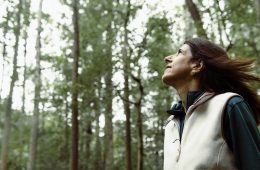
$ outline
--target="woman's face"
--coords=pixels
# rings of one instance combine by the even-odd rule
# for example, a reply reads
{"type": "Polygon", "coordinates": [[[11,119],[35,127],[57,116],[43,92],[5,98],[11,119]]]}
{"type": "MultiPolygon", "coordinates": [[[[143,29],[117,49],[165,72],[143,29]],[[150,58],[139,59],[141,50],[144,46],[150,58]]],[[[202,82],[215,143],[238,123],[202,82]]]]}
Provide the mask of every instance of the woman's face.
{"type": "Polygon", "coordinates": [[[177,83],[188,81],[192,78],[192,73],[191,75],[192,67],[192,55],[191,50],[189,45],[185,44],[183,45],[182,45],[176,54],[168,56],[164,58],[165,64],[166,64],[164,73],[162,77],[162,80],[165,84],[173,86],[177,83]]]}

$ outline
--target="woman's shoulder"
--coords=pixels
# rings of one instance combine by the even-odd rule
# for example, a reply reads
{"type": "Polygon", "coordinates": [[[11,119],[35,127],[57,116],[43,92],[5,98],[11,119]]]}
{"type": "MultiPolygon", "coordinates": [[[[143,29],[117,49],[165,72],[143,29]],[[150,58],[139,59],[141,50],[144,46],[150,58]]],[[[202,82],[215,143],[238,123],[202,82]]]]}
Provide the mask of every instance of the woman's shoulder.
{"type": "Polygon", "coordinates": [[[227,105],[232,108],[233,107],[238,104],[241,103],[243,103],[247,104],[247,103],[242,96],[238,95],[234,95],[236,96],[233,96],[228,100],[227,105]]]}

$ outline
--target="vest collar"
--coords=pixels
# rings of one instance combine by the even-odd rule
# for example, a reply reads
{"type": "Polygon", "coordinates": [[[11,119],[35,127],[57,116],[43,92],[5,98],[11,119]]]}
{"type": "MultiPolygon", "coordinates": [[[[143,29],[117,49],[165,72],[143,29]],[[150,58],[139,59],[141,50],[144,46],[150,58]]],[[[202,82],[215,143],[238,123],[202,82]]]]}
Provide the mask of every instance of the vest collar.
{"type": "Polygon", "coordinates": [[[189,116],[194,110],[195,109],[200,105],[204,103],[214,96],[216,94],[213,92],[206,92],[204,93],[190,106],[187,111],[186,114],[189,116]]]}
{"type": "MultiPolygon", "coordinates": [[[[210,98],[214,96],[214,93],[210,92],[206,92],[203,90],[199,90],[201,91],[192,91],[188,92],[187,97],[187,107],[188,109],[186,113],[188,114],[193,111],[196,107],[210,99],[210,98]]],[[[182,101],[180,101],[176,104],[174,104],[170,110],[167,110],[167,113],[178,117],[182,117],[185,116],[185,110],[182,104],[182,101]]]]}

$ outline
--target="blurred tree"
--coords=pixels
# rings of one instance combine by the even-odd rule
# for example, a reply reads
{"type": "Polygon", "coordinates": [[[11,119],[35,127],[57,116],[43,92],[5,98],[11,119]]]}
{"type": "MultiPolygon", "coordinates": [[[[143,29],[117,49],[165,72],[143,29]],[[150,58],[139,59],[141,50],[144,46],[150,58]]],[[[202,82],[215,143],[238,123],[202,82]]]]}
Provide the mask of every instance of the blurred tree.
{"type": "Polygon", "coordinates": [[[35,49],[36,47],[36,57],[35,55],[36,63],[35,72],[34,76],[35,80],[34,99],[34,107],[32,120],[32,124],[30,142],[29,156],[28,165],[28,170],[33,170],[35,169],[36,155],[37,144],[38,136],[39,116],[39,105],[41,98],[41,94],[40,96],[41,90],[41,43],[41,36],[40,36],[42,29],[41,18],[42,20],[42,6],[43,0],[40,0],[39,5],[37,20],[37,25],[38,23],[37,29],[37,33],[36,44],[35,49]]]}
{"type": "Polygon", "coordinates": [[[5,67],[6,53],[7,55],[6,48],[7,44],[6,43],[6,39],[8,38],[6,38],[9,27],[8,24],[10,21],[9,22],[11,13],[8,8],[7,6],[6,13],[7,13],[5,19],[5,20],[1,25],[3,28],[3,46],[2,55],[3,59],[1,60],[3,60],[2,67],[1,84],[0,89],[0,103],[1,101],[1,96],[3,88],[4,78],[5,67]]]}
{"type": "Polygon", "coordinates": [[[112,111],[113,93],[113,84],[112,80],[113,72],[112,49],[115,38],[115,34],[112,27],[112,24],[115,24],[114,17],[114,12],[113,1],[111,0],[107,0],[107,1],[104,6],[106,6],[103,8],[107,9],[107,16],[106,14],[107,21],[105,26],[106,28],[105,33],[106,31],[106,37],[105,41],[106,45],[105,48],[104,61],[104,65],[106,72],[104,73],[105,85],[105,92],[104,96],[105,110],[105,127],[104,155],[104,159],[105,163],[103,169],[108,170],[113,170],[114,168],[114,156],[113,135],[113,121],[112,123],[113,117],[112,111]]]}
{"type": "Polygon", "coordinates": [[[128,39],[129,39],[128,35],[128,31],[127,27],[129,23],[131,12],[130,14],[131,8],[131,0],[127,0],[126,11],[125,9],[126,12],[123,18],[123,30],[124,28],[123,39],[122,53],[123,61],[123,69],[124,83],[124,87],[123,92],[124,90],[123,102],[124,106],[124,110],[126,117],[126,136],[125,140],[126,144],[126,170],[132,170],[132,164],[131,145],[131,121],[130,119],[131,115],[129,97],[129,75],[131,74],[130,67],[130,61],[129,46],[128,39]]]}
{"type": "Polygon", "coordinates": [[[73,81],[72,92],[72,105],[71,103],[72,111],[72,136],[71,140],[72,144],[71,149],[71,170],[77,170],[78,168],[78,139],[79,141],[78,134],[79,130],[78,129],[78,88],[77,90],[78,82],[78,69],[80,52],[79,27],[79,23],[78,0],[73,0],[73,6],[72,4],[73,12],[73,33],[74,31],[73,40],[73,48],[72,52],[73,60],[72,83],[73,81]]]}
{"type": "Polygon", "coordinates": [[[143,160],[144,154],[143,137],[143,131],[142,122],[143,124],[142,115],[142,102],[144,95],[144,87],[141,78],[141,67],[139,67],[138,73],[138,77],[135,77],[133,74],[132,77],[137,83],[138,84],[140,97],[139,98],[135,104],[135,105],[137,109],[137,121],[136,125],[138,130],[138,144],[137,164],[137,170],[143,170],[143,160]]]}
{"type": "Polygon", "coordinates": [[[9,140],[10,133],[11,127],[11,120],[13,96],[13,92],[15,84],[18,78],[17,68],[17,64],[18,48],[20,35],[21,23],[20,18],[21,20],[22,2],[23,1],[19,0],[19,1],[18,5],[17,3],[18,11],[16,14],[16,21],[17,23],[15,29],[14,27],[15,39],[14,53],[13,62],[13,67],[11,79],[10,88],[8,95],[7,102],[6,101],[5,115],[4,134],[3,133],[2,145],[1,150],[2,148],[1,157],[1,169],[3,170],[7,170],[8,168],[8,164],[9,140]]]}

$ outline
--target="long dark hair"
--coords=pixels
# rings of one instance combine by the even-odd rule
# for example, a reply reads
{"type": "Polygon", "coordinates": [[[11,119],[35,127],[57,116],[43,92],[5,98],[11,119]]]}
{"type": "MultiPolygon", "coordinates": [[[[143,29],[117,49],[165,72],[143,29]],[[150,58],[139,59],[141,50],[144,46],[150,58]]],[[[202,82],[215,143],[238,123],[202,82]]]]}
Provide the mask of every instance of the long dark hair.
{"type": "Polygon", "coordinates": [[[215,44],[205,39],[199,38],[194,38],[183,42],[190,46],[192,54],[195,60],[202,60],[205,66],[200,75],[202,86],[205,89],[209,91],[213,91],[217,94],[228,92],[233,92],[239,94],[247,101],[251,108],[254,114],[257,123],[260,123],[260,101],[258,96],[256,90],[253,90],[249,83],[254,82],[260,82],[260,78],[255,76],[251,73],[253,66],[254,60],[246,60],[230,59],[227,54],[222,48],[215,44]]]}

